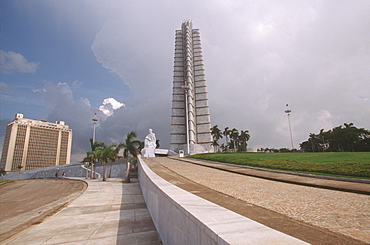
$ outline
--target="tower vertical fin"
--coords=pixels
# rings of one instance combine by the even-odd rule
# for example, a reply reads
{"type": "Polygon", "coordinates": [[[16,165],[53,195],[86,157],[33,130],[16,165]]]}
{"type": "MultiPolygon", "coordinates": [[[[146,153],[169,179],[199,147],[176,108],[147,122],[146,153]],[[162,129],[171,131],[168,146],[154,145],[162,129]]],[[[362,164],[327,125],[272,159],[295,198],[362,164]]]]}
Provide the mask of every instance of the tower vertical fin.
{"type": "Polygon", "coordinates": [[[184,21],[181,26],[181,30],[176,30],[175,44],[174,67],[172,103],[171,138],[170,149],[174,151],[185,150],[186,153],[193,154],[204,152],[208,152],[212,150],[212,138],[210,130],[211,126],[204,68],[199,29],[192,29],[192,21],[184,21]]]}

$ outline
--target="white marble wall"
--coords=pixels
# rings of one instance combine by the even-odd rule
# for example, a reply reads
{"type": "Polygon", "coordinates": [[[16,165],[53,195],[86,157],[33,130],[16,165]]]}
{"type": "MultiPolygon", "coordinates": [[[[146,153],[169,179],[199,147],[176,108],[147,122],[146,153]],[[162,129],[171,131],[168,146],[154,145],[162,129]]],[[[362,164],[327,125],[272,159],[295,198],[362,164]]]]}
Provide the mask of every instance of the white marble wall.
{"type": "Polygon", "coordinates": [[[211,244],[262,244],[266,245],[271,244],[308,244],[304,242],[263,225],[194,195],[181,189],[162,179],[151,170],[141,158],[139,158],[139,180],[145,201],[154,223],[163,243],[168,245],[211,244]]]}

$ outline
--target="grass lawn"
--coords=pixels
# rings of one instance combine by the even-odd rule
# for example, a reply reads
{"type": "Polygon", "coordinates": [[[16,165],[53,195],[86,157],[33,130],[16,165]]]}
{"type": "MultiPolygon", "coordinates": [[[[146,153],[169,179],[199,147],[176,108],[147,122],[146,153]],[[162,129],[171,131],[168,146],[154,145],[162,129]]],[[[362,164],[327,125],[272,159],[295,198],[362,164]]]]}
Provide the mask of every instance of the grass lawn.
{"type": "Polygon", "coordinates": [[[193,158],[226,163],[255,167],[279,170],[327,175],[364,178],[370,178],[370,152],[329,152],[327,153],[223,153],[201,154],[190,156],[189,157],[193,158]]]}
{"type": "Polygon", "coordinates": [[[8,180],[0,180],[0,185],[5,183],[10,181],[8,180]]]}

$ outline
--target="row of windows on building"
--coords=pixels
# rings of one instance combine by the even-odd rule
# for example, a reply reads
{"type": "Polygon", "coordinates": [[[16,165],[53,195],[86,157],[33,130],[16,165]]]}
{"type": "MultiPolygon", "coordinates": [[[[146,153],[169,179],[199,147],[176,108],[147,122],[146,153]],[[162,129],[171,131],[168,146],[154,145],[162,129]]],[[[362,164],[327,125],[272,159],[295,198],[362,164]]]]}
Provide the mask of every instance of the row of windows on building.
{"type": "MultiPolygon", "coordinates": [[[[25,170],[44,167],[56,164],[56,158],[58,151],[59,130],[49,130],[47,131],[43,128],[31,128],[27,150],[25,170]]],[[[18,125],[17,133],[14,148],[12,170],[18,170],[22,163],[24,155],[24,150],[27,130],[27,126],[23,125],[18,125]]],[[[67,152],[68,148],[69,132],[62,132],[61,137],[59,157],[59,165],[67,164],[67,152]]]]}

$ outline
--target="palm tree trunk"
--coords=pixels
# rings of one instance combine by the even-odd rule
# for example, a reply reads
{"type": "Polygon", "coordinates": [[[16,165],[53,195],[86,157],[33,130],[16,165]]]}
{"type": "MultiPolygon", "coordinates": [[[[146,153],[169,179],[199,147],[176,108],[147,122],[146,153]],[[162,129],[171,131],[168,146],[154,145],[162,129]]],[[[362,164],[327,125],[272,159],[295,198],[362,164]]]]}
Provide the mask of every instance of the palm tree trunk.
{"type": "Polygon", "coordinates": [[[108,178],[111,178],[112,165],[113,163],[111,161],[110,166],[110,168],[108,176],[108,178]]]}
{"type": "Polygon", "coordinates": [[[107,166],[106,162],[104,165],[103,163],[103,181],[106,181],[107,177],[106,179],[107,168],[106,164],[107,166]]]}
{"type": "Polygon", "coordinates": [[[129,162],[127,157],[126,164],[126,171],[125,178],[124,182],[126,183],[130,183],[130,162],[129,162]]]}
{"type": "Polygon", "coordinates": [[[94,163],[91,163],[91,168],[90,179],[93,179],[94,167],[94,163]]]}

